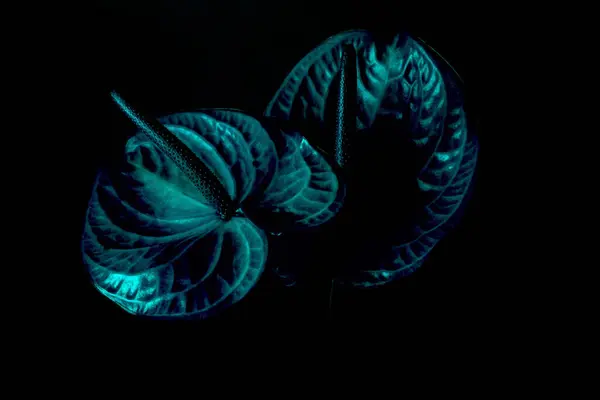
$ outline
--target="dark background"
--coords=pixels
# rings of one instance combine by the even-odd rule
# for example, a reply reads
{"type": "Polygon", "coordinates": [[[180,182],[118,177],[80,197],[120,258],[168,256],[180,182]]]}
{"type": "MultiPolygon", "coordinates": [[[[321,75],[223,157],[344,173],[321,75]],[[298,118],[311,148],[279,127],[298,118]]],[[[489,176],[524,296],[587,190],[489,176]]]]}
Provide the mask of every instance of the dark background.
{"type": "MultiPolygon", "coordinates": [[[[346,11],[322,11],[309,1],[293,5],[259,1],[202,2],[158,2],[142,5],[132,2],[107,1],[95,3],[74,25],[71,51],[77,55],[75,65],[79,105],[85,108],[82,134],[75,137],[73,145],[82,150],[77,155],[80,168],[74,189],[78,229],[70,242],[73,253],[66,268],[79,272],[75,290],[80,301],[71,310],[78,318],[94,324],[122,324],[129,326],[149,323],[128,315],[95,291],[88,282],[80,257],[78,241],[94,177],[99,166],[119,154],[132,128],[111,103],[107,92],[114,87],[156,116],[201,107],[233,107],[260,114],[291,68],[309,51],[329,36],[348,29],[371,29],[383,33],[404,30],[425,40],[448,60],[465,80],[469,117],[478,130],[481,147],[476,189],[461,225],[438,244],[423,267],[411,276],[375,290],[338,290],[334,298],[333,319],[359,322],[376,319],[402,323],[421,321],[479,324],[493,316],[499,305],[495,295],[500,289],[493,254],[485,251],[489,237],[483,231],[485,222],[482,190],[485,186],[486,153],[489,140],[490,114],[486,106],[492,83],[485,49],[492,34],[484,19],[472,16],[477,11],[440,13],[433,19],[421,10],[396,9],[373,2],[346,2],[346,11]]],[[[260,321],[307,321],[327,319],[328,293],[284,288],[265,271],[262,281],[246,298],[218,317],[195,323],[167,322],[185,328],[241,319],[260,321]]]]}

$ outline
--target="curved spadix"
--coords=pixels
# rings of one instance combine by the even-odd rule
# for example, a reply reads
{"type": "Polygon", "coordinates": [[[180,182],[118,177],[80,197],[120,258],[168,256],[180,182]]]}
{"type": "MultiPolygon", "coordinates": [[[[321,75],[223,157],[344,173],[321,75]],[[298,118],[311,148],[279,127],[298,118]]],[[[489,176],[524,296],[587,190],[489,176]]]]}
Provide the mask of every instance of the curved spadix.
{"type": "Polygon", "coordinates": [[[120,108],[146,135],[151,141],[181,169],[199,191],[204,200],[215,207],[220,217],[225,221],[229,220],[235,215],[236,207],[233,201],[217,177],[186,145],[164,126],[154,118],[144,115],[134,108],[120,96],[114,89],[110,94],[113,100],[120,108]]]}

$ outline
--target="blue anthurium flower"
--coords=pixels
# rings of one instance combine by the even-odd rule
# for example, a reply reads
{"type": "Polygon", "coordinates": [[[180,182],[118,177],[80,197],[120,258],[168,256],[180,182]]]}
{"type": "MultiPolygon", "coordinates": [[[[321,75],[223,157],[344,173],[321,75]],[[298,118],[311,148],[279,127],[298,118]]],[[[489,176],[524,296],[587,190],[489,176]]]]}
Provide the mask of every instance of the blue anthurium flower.
{"type": "MultiPolygon", "coordinates": [[[[448,64],[424,43],[400,33],[388,41],[379,40],[367,31],[349,31],[331,37],[306,55],[291,71],[267,107],[264,115],[281,120],[302,120],[308,125],[336,126],[335,130],[323,129],[320,135],[307,136],[311,143],[322,143],[334,153],[336,162],[344,171],[349,184],[344,208],[335,220],[349,220],[342,230],[334,231],[330,250],[339,253],[339,262],[345,264],[336,276],[340,282],[362,287],[375,286],[407,274],[419,267],[453,222],[458,218],[474,174],[478,148],[475,136],[469,132],[457,75],[448,64]]],[[[302,271],[285,271],[287,277],[302,271]]]]}
{"type": "Polygon", "coordinates": [[[293,222],[303,226],[313,226],[332,217],[341,188],[323,160],[300,136],[281,133],[285,147],[277,148],[257,119],[233,110],[209,110],[171,115],[156,121],[141,114],[113,92],[113,98],[141,130],[126,143],[124,162],[116,168],[101,171],[95,183],[86,218],[82,243],[83,256],[96,289],[130,313],[153,317],[206,317],[243,298],[258,281],[267,261],[268,245],[266,233],[245,213],[252,208],[276,212],[283,210],[294,216],[293,222]]]}

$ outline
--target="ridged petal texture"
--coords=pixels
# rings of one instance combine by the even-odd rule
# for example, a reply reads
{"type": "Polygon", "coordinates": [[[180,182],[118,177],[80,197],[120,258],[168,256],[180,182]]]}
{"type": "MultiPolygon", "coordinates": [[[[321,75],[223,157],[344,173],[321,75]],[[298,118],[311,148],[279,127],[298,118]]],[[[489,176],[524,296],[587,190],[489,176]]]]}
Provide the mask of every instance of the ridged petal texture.
{"type": "MultiPolygon", "coordinates": [[[[269,141],[262,137],[259,145],[255,144],[253,152],[266,151],[262,148],[268,148],[270,156],[275,151],[276,157],[268,157],[268,161],[257,165],[257,185],[251,196],[252,200],[246,209],[248,213],[256,217],[258,223],[262,221],[265,228],[273,228],[273,233],[278,233],[302,230],[318,226],[332,219],[340,209],[344,201],[345,188],[338,179],[331,165],[303,136],[293,129],[281,129],[275,126],[268,128],[269,141]]],[[[260,129],[260,125],[254,118],[238,119],[230,110],[212,109],[204,112],[240,129],[240,122],[256,124],[255,129],[260,129]]],[[[264,159],[257,154],[255,160],[264,159]]]]}
{"type": "MultiPolygon", "coordinates": [[[[405,233],[385,255],[374,255],[371,263],[362,267],[360,272],[353,272],[341,277],[341,281],[358,286],[372,286],[384,283],[415,270],[443,235],[452,217],[461,215],[457,212],[468,192],[475,168],[478,147],[475,137],[468,132],[461,94],[457,87],[455,76],[449,66],[415,39],[399,34],[389,40],[378,39],[366,31],[349,31],[329,38],[301,60],[290,73],[266,109],[265,116],[286,120],[302,120],[316,126],[325,122],[331,86],[339,70],[342,47],[349,44],[355,47],[357,55],[357,87],[358,103],[357,128],[375,140],[383,132],[402,135],[405,140],[404,148],[398,150],[398,156],[410,154],[417,164],[411,180],[420,192],[410,227],[397,227],[405,233]]],[[[407,172],[390,170],[387,175],[389,185],[394,185],[394,175],[407,172]]],[[[357,232],[357,234],[369,236],[375,232],[357,232]]],[[[370,168],[362,164],[361,169],[370,168]]]]}
{"type": "MultiPolygon", "coordinates": [[[[88,208],[82,243],[83,256],[97,289],[130,313],[155,317],[201,317],[209,315],[241,299],[257,282],[265,265],[267,254],[267,241],[263,231],[247,218],[235,217],[226,223],[217,217],[216,211],[205,203],[186,176],[142,134],[138,133],[127,142],[124,161],[120,167],[99,173],[88,208]]],[[[207,113],[183,113],[165,117],[160,121],[201,158],[218,177],[232,198],[240,202],[272,178],[277,160],[273,143],[257,121],[240,113],[215,111],[212,116],[207,113]]]]}
{"type": "Polygon", "coordinates": [[[270,220],[269,224],[276,232],[296,231],[316,227],[332,219],[342,207],[345,194],[345,187],[339,180],[331,165],[320,152],[313,148],[305,138],[297,132],[279,132],[281,140],[278,141],[278,158],[277,171],[271,184],[264,193],[256,210],[263,216],[261,220],[270,220]],[[268,217],[264,217],[266,211],[268,217]]]}
{"type": "Polygon", "coordinates": [[[212,315],[243,298],[257,282],[265,266],[268,252],[263,223],[253,215],[279,220],[284,215],[286,224],[278,226],[290,230],[317,226],[332,218],[341,206],[344,191],[330,165],[304,138],[296,133],[277,131],[277,146],[257,120],[238,111],[223,109],[209,109],[199,112],[174,114],[160,119],[217,177],[229,195],[251,218],[236,216],[226,223],[219,218],[215,209],[203,198],[184,173],[142,133],[138,133],[127,142],[123,162],[114,168],[101,171],[95,183],[86,218],[82,243],[83,257],[96,287],[100,292],[132,314],[154,317],[204,317],[212,315]]]}

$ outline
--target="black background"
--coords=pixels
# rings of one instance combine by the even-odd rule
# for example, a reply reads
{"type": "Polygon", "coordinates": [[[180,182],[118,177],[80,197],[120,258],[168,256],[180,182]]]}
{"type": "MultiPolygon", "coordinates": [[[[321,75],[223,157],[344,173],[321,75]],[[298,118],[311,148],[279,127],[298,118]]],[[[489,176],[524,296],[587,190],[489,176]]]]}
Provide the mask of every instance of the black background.
{"type": "MultiPolygon", "coordinates": [[[[466,12],[440,13],[433,19],[419,10],[396,8],[374,2],[346,2],[346,11],[331,9],[324,11],[311,2],[292,4],[252,1],[206,2],[189,1],[135,4],[131,2],[99,1],[75,23],[71,51],[77,53],[77,64],[73,66],[79,98],[86,110],[84,118],[85,133],[74,138],[71,145],[79,147],[79,171],[73,199],[76,204],[77,226],[69,244],[73,251],[66,269],[79,272],[76,287],[78,302],[68,310],[89,323],[134,325],[154,324],[128,315],[98,293],[90,285],[80,258],[79,243],[87,203],[98,167],[120,153],[132,127],[110,102],[108,91],[114,87],[156,116],[201,107],[233,107],[260,114],[291,68],[309,51],[329,36],[348,29],[371,29],[383,33],[404,30],[424,39],[450,62],[465,80],[469,119],[477,125],[481,148],[475,192],[462,223],[436,247],[423,267],[411,276],[375,290],[337,290],[334,295],[333,320],[362,322],[376,319],[390,321],[430,321],[480,323],[496,312],[498,306],[495,295],[500,289],[495,279],[494,254],[484,251],[489,240],[483,229],[486,222],[482,190],[485,186],[487,132],[489,111],[486,106],[490,90],[490,73],[485,51],[491,34],[483,20],[466,12]]],[[[220,316],[205,321],[160,323],[188,328],[240,319],[255,321],[318,321],[327,319],[328,293],[284,288],[266,272],[260,283],[246,298],[220,316]]]]}

